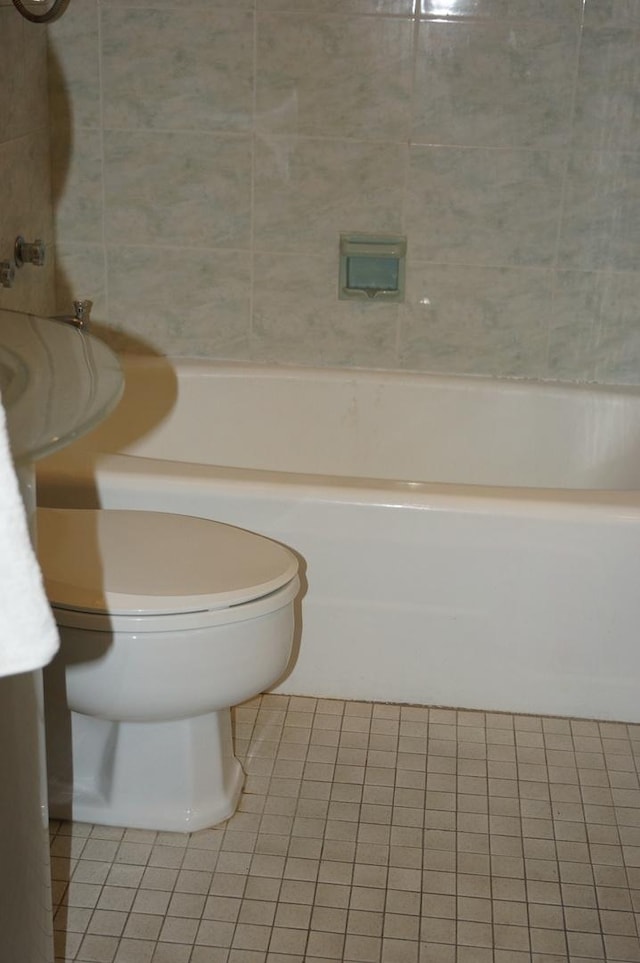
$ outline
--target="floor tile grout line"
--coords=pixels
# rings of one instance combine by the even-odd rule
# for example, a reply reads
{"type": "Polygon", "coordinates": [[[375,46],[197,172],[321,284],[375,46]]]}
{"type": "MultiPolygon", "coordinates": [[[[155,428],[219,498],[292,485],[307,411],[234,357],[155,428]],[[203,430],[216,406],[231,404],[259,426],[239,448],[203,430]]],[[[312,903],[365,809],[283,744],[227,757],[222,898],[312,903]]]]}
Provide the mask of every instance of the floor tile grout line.
{"type": "MultiPolygon", "coordinates": [[[[592,847],[599,845],[610,845],[611,834],[604,831],[606,827],[612,825],[610,820],[604,818],[600,819],[597,812],[593,814],[593,820],[587,808],[590,794],[586,792],[587,788],[597,788],[600,783],[597,779],[588,780],[581,778],[579,759],[576,754],[580,751],[575,742],[574,733],[576,737],[578,733],[577,727],[571,734],[573,749],[573,758],[575,765],[575,779],[561,777],[564,775],[556,770],[561,769],[562,757],[554,758],[549,755],[552,750],[545,740],[545,718],[531,718],[526,725],[517,726],[517,719],[512,731],[530,732],[535,731],[543,732],[542,747],[544,751],[545,767],[544,771],[546,778],[546,796],[550,814],[555,856],[553,860],[558,872],[558,889],[561,890],[562,878],[560,863],[562,862],[571,868],[573,863],[579,865],[587,861],[580,858],[580,851],[576,850],[572,855],[572,845],[576,841],[571,834],[566,835],[566,831],[572,823],[582,826],[585,839],[585,853],[589,859],[592,885],[596,894],[596,909],[598,914],[604,911],[600,904],[597,886],[598,878],[596,872],[596,867],[609,865],[608,861],[603,858],[601,862],[594,862],[594,859],[599,859],[606,857],[607,853],[601,853],[592,847]],[[566,815],[561,811],[556,815],[553,809],[553,804],[565,801],[570,805],[575,805],[576,797],[580,802],[580,811],[567,810],[566,815]],[[567,827],[559,834],[561,822],[567,822],[567,827]],[[590,826],[595,828],[594,834],[590,837],[589,830],[590,826]],[[561,850],[557,844],[566,844],[561,850]],[[564,849],[564,859],[559,858],[564,849]]],[[[512,846],[506,840],[513,835],[507,831],[509,826],[493,828],[491,824],[492,804],[492,798],[505,801],[513,798],[513,793],[507,785],[503,786],[497,785],[493,794],[490,784],[489,765],[491,754],[489,750],[489,717],[494,714],[478,715],[477,719],[482,721],[483,751],[479,750],[469,740],[465,738],[472,730],[464,731],[465,726],[472,726],[475,720],[470,718],[471,714],[463,710],[456,715],[456,737],[454,745],[455,751],[455,795],[454,802],[455,824],[456,830],[461,830],[462,824],[459,819],[461,812],[470,815],[482,812],[482,805],[478,809],[479,797],[485,797],[486,801],[484,805],[485,815],[485,823],[489,852],[489,880],[492,887],[490,891],[491,909],[491,925],[494,936],[493,943],[496,943],[495,928],[497,921],[493,904],[498,895],[493,888],[493,877],[491,864],[491,858],[494,851],[492,842],[502,840],[496,849],[499,853],[503,851],[508,852],[512,846]],[[481,777],[484,781],[484,787],[474,781],[481,777]]],[[[332,797],[332,786],[339,785],[358,785],[360,793],[358,807],[358,813],[361,818],[357,824],[356,837],[356,847],[359,834],[359,827],[363,822],[363,816],[368,815],[362,807],[366,805],[385,805],[388,809],[388,824],[389,828],[387,854],[387,861],[385,869],[385,876],[387,884],[383,906],[380,914],[383,921],[388,912],[390,872],[392,866],[401,869],[403,865],[401,858],[398,867],[393,862],[394,857],[392,851],[393,841],[393,832],[396,827],[406,827],[414,824],[409,818],[412,806],[408,804],[408,798],[398,795],[401,781],[403,787],[413,786],[417,784],[415,777],[407,778],[411,774],[418,772],[417,768],[404,770],[398,762],[405,762],[407,767],[416,766],[416,760],[415,753],[411,753],[409,744],[406,759],[398,760],[399,752],[396,755],[396,765],[393,771],[392,786],[382,783],[377,786],[375,782],[369,783],[367,779],[367,769],[376,767],[373,764],[374,760],[369,758],[369,752],[372,748],[374,711],[372,707],[368,715],[369,722],[366,731],[366,753],[362,776],[358,782],[356,771],[352,773],[346,770],[338,775],[345,778],[344,783],[340,778],[336,779],[336,773],[334,768],[334,782],[327,785],[328,794],[326,798],[327,804],[325,819],[325,828],[322,838],[322,842],[319,852],[318,860],[321,861],[325,843],[325,839],[329,838],[326,833],[326,824],[329,818],[329,802],[332,797]],[[377,792],[368,793],[366,789],[370,787],[388,789],[387,793],[377,792]],[[406,771],[406,777],[400,775],[402,771],[406,771]],[[406,808],[405,814],[399,811],[406,808]]],[[[634,818],[634,804],[640,801],[640,792],[637,788],[637,779],[638,761],[633,752],[632,741],[628,726],[625,730],[626,735],[622,739],[619,727],[607,728],[610,724],[606,723],[598,726],[598,735],[604,767],[603,771],[611,802],[610,808],[614,818],[613,822],[617,840],[616,846],[622,851],[622,843],[620,832],[622,826],[637,826],[640,831],[640,818],[634,818]],[[628,799],[624,794],[631,790],[631,794],[628,799]],[[633,793],[639,793],[634,799],[633,793]],[[630,773],[635,773],[632,780],[630,773]],[[628,757],[627,762],[624,761],[624,757],[628,757]]],[[[262,803],[254,807],[248,807],[246,812],[241,815],[256,817],[252,818],[238,820],[234,829],[233,820],[229,821],[220,832],[220,837],[217,841],[217,845],[215,862],[210,874],[210,879],[214,876],[218,866],[218,861],[221,853],[228,852],[239,854],[243,852],[250,852],[252,858],[256,852],[261,821],[266,809],[275,769],[277,762],[277,753],[272,759],[269,778],[261,783],[256,782],[256,787],[260,788],[262,803]],[[224,845],[227,838],[229,843],[229,849],[224,845]],[[231,838],[235,833],[239,833],[235,839],[231,838]],[[252,849],[244,849],[251,844],[252,849]]],[[[522,803],[526,797],[533,802],[541,798],[539,794],[542,784],[540,778],[542,773],[530,772],[524,769],[520,770],[517,765],[517,755],[513,755],[516,760],[515,781],[519,826],[520,831],[517,837],[520,854],[523,864],[523,879],[525,898],[525,904],[528,926],[526,927],[531,937],[531,909],[532,903],[528,896],[527,889],[528,877],[525,852],[525,839],[548,838],[544,835],[540,836],[525,836],[526,831],[523,825],[524,812],[522,803]]],[[[306,813],[307,817],[311,812],[316,816],[320,810],[310,808],[304,801],[310,799],[309,793],[312,789],[314,781],[317,782],[318,788],[322,788],[326,783],[305,777],[305,766],[309,758],[309,751],[313,741],[313,721],[318,714],[319,700],[314,703],[313,717],[310,721],[309,730],[309,737],[306,741],[306,746],[303,766],[298,768],[298,776],[294,778],[291,774],[297,768],[288,764],[293,759],[300,759],[297,755],[284,754],[283,758],[285,763],[283,771],[287,774],[284,778],[290,780],[290,786],[283,785],[277,788],[291,791],[297,784],[297,790],[294,797],[288,797],[294,799],[293,808],[288,810],[294,820],[297,814],[306,813]]],[[[426,855],[428,851],[426,834],[428,823],[428,815],[431,811],[441,813],[451,811],[444,808],[431,810],[427,808],[427,800],[429,769],[429,746],[431,731],[430,727],[432,720],[439,718],[435,715],[431,715],[425,708],[425,717],[429,720],[426,730],[426,739],[422,762],[424,768],[422,782],[422,789],[424,805],[422,810],[421,823],[421,831],[422,846],[419,852],[422,868],[419,872],[424,874],[426,855]]],[[[89,835],[74,832],[72,827],[70,833],[64,833],[62,823],[52,826],[51,841],[53,845],[58,838],[66,838],[68,842],[69,863],[73,865],[74,871],[84,858],[91,862],[90,856],[87,857],[87,844],[90,839],[99,839],[99,835],[93,836],[96,827],[89,827],[89,835]],[[76,840],[83,840],[80,846],[76,840]]],[[[185,866],[185,862],[189,848],[187,844],[184,848],[178,866],[172,868],[176,869],[176,875],[170,892],[169,901],[171,901],[172,895],[179,894],[188,897],[190,890],[182,890],[178,883],[181,868],[185,866]]],[[[149,848],[144,861],[127,863],[122,860],[122,865],[144,866],[151,868],[155,846],[162,846],[162,835],[155,834],[152,840],[148,842],[149,848]]],[[[293,821],[290,826],[292,831],[288,833],[286,854],[293,853],[292,844],[293,840],[302,840],[301,849],[296,851],[304,854],[305,849],[304,838],[317,839],[312,833],[308,838],[304,832],[296,833],[293,821]]],[[[116,855],[123,855],[126,851],[124,847],[128,843],[144,845],[144,840],[137,839],[135,832],[121,834],[115,850],[116,855]]],[[[634,880],[633,866],[627,864],[624,858],[622,864],[625,875],[627,893],[631,892],[634,880]]],[[[108,884],[108,873],[100,887],[98,895],[89,915],[89,920],[93,919],[93,915],[100,907],[100,898],[108,884]]],[[[340,734],[344,731],[358,732],[358,726],[351,730],[347,729],[344,724],[345,718],[348,714],[347,709],[351,703],[343,704],[342,709],[340,734]]],[[[348,888],[351,895],[354,885],[353,869],[358,863],[357,848],[353,848],[353,857],[350,861],[352,868],[351,881],[348,888]]],[[[550,720],[549,727],[549,732],[558,733],[562,731],[563,720],[550,720]]],[[[188,957],[196,961],[197,946],[195,942],[196,938],[194,934],[194,940],[190,947],[182,946],[188,950],[188,957]]],[[[319,873],[317,873],[313,883],[314,900],[311,906],[317,905],[318,887],[320,880],[319,873]]],[[[420,921],[418,932],[418,944],[422,938],[423,912],[423,906],[421,901],[419,907],[420,921]]],[[[377,955],[379,961],[381,956],[385,959],[384,942],[385,933],[383,929],[380,939],[380,949],[377,955]]],[[[247,871],[241,875],[245,876],[242,890],[243,897],[246,893],[251,864],[249,861],[247,871]]],[[[286,718],[280,728],[278,745],[284,744],[284,731],[286,723],[286,718]]],[[[502,805],[495,806],[495,812],[507,813],[512,807],[502,805]]],[[[363,741],[356,738],[345,740],[345,744],[362,745],[363,741]]],[[[505,955],[508,951],[495,948],[496,960],[499,955],[504,961],[505,955]]],[[[600,940],[605,939],[603,918],[599,914],[601,936],[600,940]]],[[[227,956],[239,959],[234,948],[224,951],[227,956]]],[[[399,750],[401,733],[400,717],[398,726],[396,746],[399,750]]],[[[202,910],[199,917],[200,923],[204,917],[204,907],[206,903],[206,897],[203,897],[202,910]]],[[[139,884],[135,888],[138,893],[143,886],[144,869],[139,884]]],[[[526,737],[522,744],[536,746],[536,739],[527,741],[526,737]]],[[[460,893],[459,888],[458,875],[456,875],[456,902],[460,893]]],[[[565,923],[564,936],[566,948],[568,928],[566,924],[566,917],[563,917],[565,923]]],[[[527,759],[526,764],[535,764],[535,753],[527,759]]],[[[445,767],[437,767],[432,770],[445,772],[450,771],[445,767]]],[[[273,935],[274,922],[270,926],[269,945],[273,935]]],[[[254,730],[257,723],[258,713],[257,711],[253,721],[252,730],[254,730]]],[[[418,896],[421,900],[425,885],[421,885],[418,896]]],[[[132,913],[135,902],[135,896],[130,906],[128,913],[132,913]]],[[[197,963],[203,963],[204,957],[199,953],[197,963]]],[[[452,960],[458,955],[455,946],[452,950],[453,955],[452,960]]],[[[469,959],[468,952],[464,951],[463,955],[465,959],[464,963],[469,959]]],[[[315,847],[309,846],[306,852],[313,853],[315,847]]],[[[505,744],[505,739],[496,740],[496,744],[505,744]]],[[[468,829],[473,825],[473,819],[466,823],[468,829]]],[[[278,903],[281,892],[280,887],[275,902],[278,903]]],[[[372,811],[371,815],[384,815],[382,809],[379,814],[372,811]]],[[[616,931],[613,931],[612,939],[615,945],[616,931]]],[[[169,944],[158,942],[157,947],[161,947],[169,944]]],[[[639,945],[637,938],[637,927],[634,945],[639,945]]],[[[535,812],[535,807],[526,807],[531,812],[535,812]]],[[[143,854],[140,850],[137,855],[139,861],[143,854]]],[[[343,933],[342,941],[345,945],[346,933],[343,933]]],[[[64,902],[64,893],[60,898],[62,906],[64,902]]],[[[291,719],[292,725],[295,729],[295,719],[291,719]]],[[[578,933],[582,936],[588,935],[588,930],[584,933],[578,933]]],[[[362,712],[354,712],[353,715],[362,715],[362,712]]],[[[458,869],[458,861],[456,856],[456,872],[458,869]]],[[[266,960],[268,948],[263,955],[266,960]]],[[[136,855],[135,850],[130,853],[131,856],[136,855]]],[[[534,950],[529,949],[530,958],[534,950]]],[[[615,957],[611,956],[611,960],[618,958],[617,953],[615,957]]],[[[396,839],[402,839],[401,835],[397,835],[396,839]]],[[[212,885],[210,881],[209,892],[211,892],[212,885]]],[[[80,963],[80,957],[76,956],[78,963],[80,963]]],[[[632,920],[632,909],[629,915],[632,920]]],[[[307,941],[310,927],[307,930],[307,941]]],[[[530,829],[542,828],[534,826],[530,829]]],[[[527,753],[521,758],[526,759],[527,753]]],[[[578,720],[578,726],[583,724],[578,720]]],[[[176,904],[176,911],[180,908],[176,904]]],[[[239,924],[236,920],[235,928],[239,924]]],[[[309,858],[304,855],[300,858],[309,858]]],[[[570,959],[566,950],[567,959],[570,959]]],[[[583,770],[588,773],[590,769],[583,770]]],[[[456,855],[458,852],[458,847],[456,847],[456,855]]],[[[278,885],[281,887],[282,879],[278,885]]],[[[566,904],[571,907],[573,903],[566,904]]],[[[341,738],[338,738],[338,746],[341,738]]],[[[248,740],[249,746],[252,740],[248,740]]],[[[496,755],[500,758],[500,752],[496,755]]],[[[241,866],[241,860],[237,866],[241,866]]],[[[460,918],[458,913],[456,919],[460,918]]],[[[175,916],[173,918],[183,919],[175,916]]],[[[126,932],[124,927],[122,933],[126,932]]],[[[299,717],[298,721],[303,722],[299,717]]],[[[351,905],[351,898],[348,903],[351,905]]],[[[242,872],[239,867],[238,872],[242,872]]],[[[393,952],[392,947],[389,952],[393,952]]],[[[120,939],[124,939],[123,935],[120,939]]]]}

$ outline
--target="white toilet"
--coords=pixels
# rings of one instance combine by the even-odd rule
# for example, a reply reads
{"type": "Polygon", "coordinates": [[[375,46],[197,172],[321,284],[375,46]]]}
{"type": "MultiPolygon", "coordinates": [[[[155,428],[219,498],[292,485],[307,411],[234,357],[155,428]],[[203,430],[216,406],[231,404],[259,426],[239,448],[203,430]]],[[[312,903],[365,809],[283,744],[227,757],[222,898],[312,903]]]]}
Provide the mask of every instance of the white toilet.
{"type": "Polygon", "coordinates": [[[87,822],[149,829],[190,832],[213,825],[232,815],[242,787],[243,771],[233,752],[230,707],[268,689],[283,675],[290,659],[294,630],[294,600],[299,590],[297,558],[288,549],[264,537],[221,523],[188,516],[133,511],[38,509],[38,551],[48,594],[61,635],[61,651],[45,672],[50,806],[51,815],[87,822]]]}

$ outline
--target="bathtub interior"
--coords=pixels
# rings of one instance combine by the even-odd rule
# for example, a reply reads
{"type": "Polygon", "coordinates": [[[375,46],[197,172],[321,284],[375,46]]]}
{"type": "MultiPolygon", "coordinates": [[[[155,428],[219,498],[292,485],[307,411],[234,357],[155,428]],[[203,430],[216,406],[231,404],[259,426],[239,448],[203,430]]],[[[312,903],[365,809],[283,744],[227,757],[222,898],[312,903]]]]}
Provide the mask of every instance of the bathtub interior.
{"type": "Polygon", "coordinates": [[[253,470],[363,479],[528,488],[634,490],[640,488],[640,391],[470,378],[448,378],[397,373],[247,365],[133,357],[124,360],[126,388],[122,403],[108,421],[62,456],[59,463],[94,453],[125,453],[140,457],[253,470]]]}

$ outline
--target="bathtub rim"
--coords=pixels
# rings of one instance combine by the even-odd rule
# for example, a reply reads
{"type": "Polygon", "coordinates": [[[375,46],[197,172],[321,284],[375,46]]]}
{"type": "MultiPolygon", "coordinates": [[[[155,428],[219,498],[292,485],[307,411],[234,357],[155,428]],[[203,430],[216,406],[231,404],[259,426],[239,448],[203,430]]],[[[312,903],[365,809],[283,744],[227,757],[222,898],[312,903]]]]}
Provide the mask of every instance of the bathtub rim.
{"type": "Polygon", "coordinates": [[[45,461],[36,468],[36,485],[39,505],[55,504],[55,489],[70,488],[93,492],[98,508],[100,486],[111,489],[143,490],[152,477],[157,484],[172,488],[179,485],[197,488],[203,483],[227,488],[232,482],[239,495],[258,494],[266,498],[299,497],[315,501],[335,501],[390,508],[431,511],[466,511],[475,513],[536,514],[542,517],[580,518],[588,515],[616,516],[621,520],[640,519],[640,490],[534,488],[414,481],[392,481],[370,478],[278,472],[150,458],[132,454],[98,454],[74,457],[50,468],[45,461]]]}
{"type": "Polygon", "coordinates": [[[497,386],[515,391],[519,389],[531,391],[608,394],[640,398],[640,384],[613,384],[590,381],[565,381],[557,379],[532,378],[466,373],[454,373],[353,366],[325,366],[296,363],[274,362],[255,362],[243,360],[202,358],[189,356],[149,355],[123,352],[118,355],[123,367],[157,367],[183,371],[191,375],[202,376],[211,371],[224,371],[234,378],[243,378],[255,374],[266,379],[280,379],[293,380],[312,376],[322,381],[350,382],[354,380],[375,383],[386,380],[407,382],[418,386],[426,380],[435,385],[455,385],[462,388],[466,384],[475,388],[497,386]]]}

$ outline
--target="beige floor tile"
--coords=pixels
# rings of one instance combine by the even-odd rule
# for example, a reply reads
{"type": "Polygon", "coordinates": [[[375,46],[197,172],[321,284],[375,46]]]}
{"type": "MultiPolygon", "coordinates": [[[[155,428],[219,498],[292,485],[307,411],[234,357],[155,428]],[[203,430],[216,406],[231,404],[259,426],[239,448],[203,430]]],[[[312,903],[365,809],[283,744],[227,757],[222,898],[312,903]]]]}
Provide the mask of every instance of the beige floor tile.
{"type": "Polygon", "coordinates": [[[245,754],[248,774],[238,812],[225,824],[190,836],[56,821],[50,826],[57,963],[321,963],[571,963],[640,963],[640,779],[640,726],[299,697],[265,696],[235,710],[236,747],[245,754]]]}

